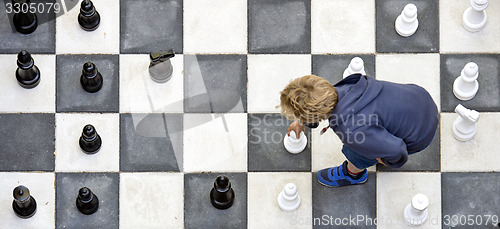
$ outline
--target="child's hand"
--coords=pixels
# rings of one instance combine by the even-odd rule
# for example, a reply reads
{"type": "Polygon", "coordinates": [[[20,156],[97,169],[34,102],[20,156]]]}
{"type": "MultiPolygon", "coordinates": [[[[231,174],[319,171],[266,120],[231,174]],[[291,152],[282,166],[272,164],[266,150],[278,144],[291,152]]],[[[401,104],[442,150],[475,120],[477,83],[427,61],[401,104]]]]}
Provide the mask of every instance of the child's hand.
{"type": "Polygon", "coordinates": [[[305,127],[298,122],[299,121],[294,121],[294,122],[289,125],[291,126],[289,126],[287,131],[287,135],[290,136],[290,132],[293,130],[295,132],[297,136],[300,136],[300,132],[303,131],[305,131],[305,127]]]}
{"type": "Polygon", "coordinates": [[[380,158],[376,158],[379,163],[385,166],[387,166],[385,163],[384,164],[380,158]]]}

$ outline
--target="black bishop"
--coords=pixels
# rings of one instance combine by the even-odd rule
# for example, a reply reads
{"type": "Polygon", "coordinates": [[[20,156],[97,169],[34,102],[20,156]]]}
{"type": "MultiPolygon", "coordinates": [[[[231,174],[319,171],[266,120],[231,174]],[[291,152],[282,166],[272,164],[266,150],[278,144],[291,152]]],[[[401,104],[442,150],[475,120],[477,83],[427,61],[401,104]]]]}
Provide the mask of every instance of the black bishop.
{"type": "Polygon", "coordinates": [[[21,185],[16,187],[13,192],[14,199],[12,205],[14,211],[17,216],[24,219],[32,217],[36,212],[37,206],[37,204],[35,200],[30,194],[29,189],[26,187],[21,185]]]}

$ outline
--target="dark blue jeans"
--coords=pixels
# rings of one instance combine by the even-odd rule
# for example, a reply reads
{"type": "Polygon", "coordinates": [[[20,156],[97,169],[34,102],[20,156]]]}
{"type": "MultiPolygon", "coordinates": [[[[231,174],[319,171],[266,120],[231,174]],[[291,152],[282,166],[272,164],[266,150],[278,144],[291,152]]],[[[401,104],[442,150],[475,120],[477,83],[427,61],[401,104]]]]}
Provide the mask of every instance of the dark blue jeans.
{"type": "MultiPolygon", "coordinates": [[[[364,169],[372,166],[378,163],[379,162],[375,159],[369,159],[357,153],[348,147],[344,145],[343,144],[342,153],[344,154],[348,161],[352,163],[356,168],[360,169],[364,169]]],[[[412,155],[412,154],[420,152],[429,146],[433,141],[436,135],[437,131],[436,131],[432,139],[422,150],[415,152],[408,152],[408,155],[412,155]]]]}
{"type": "MultiPolygon", "coordinates": [[[[357,153],[350,148],[344,145],[343,144],[342,153],[344,154],[348,161],[352,163],[356,168],[360,169],[364,169],[372,166],[378,163],[379,162],[375,159],[369,159],[357,153]]],[[[411,155],[418,152],[408,152],[408,155],[411,155]]],[[[428,147],[431,144],[429,143],[424,149],[428,147]]]]}
{"type": "Polygon", "coordinates": [[[342,153],[344,154],[348,161],[352,163],[356,168],[360,169],[364,169],[372,166],[378,163],[379,162],[375,159],[369,159],[355,152],[350,148],[345,145],[342,148],[342,153]]]}

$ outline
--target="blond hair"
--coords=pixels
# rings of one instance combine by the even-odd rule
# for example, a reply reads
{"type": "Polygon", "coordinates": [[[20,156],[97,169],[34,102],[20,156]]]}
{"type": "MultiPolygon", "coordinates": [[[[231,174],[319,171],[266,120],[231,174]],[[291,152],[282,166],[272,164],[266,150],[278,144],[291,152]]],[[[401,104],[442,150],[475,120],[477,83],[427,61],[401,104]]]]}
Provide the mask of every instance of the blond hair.
{"type": "Polygon", "coordinates": [[[287,119],[296,120],[302,123],[315,123],[328,118],[336,105],[337,101],[337,93],[334,87],[325,79],[314,75],[307,75],[296,79],[289,83],[281,93],[280,99],[281,101],[279,107],[281,107],[281,114],[285,116],[287,119]]]}

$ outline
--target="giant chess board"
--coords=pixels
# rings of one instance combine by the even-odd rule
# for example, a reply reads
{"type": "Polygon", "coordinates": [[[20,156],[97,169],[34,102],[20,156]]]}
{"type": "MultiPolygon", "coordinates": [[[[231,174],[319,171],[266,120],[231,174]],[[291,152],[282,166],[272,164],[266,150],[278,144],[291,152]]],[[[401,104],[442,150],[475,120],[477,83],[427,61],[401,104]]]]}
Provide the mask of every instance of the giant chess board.
{"type": "Polygon", "coordinates": [[[475,33],[468,32],[462,25],[462,14],[471,4],[466,0],[97,0],[93,3],[101,16],[100,28],[91,32],[82,30],[77,21],[79,4],[54,20],[39,25],[33,33],[25,35],[13,31],[4,3],[0,7],[0,228],[366,228],[406,228],[402,213],[415,194],[422,193],[429,198],[428,217],[422,228],[493,228],[500,218],[500,112],[500,0],[490,0],[487,10],[488,20],[484,29],[475,33]],[[377,166],[369,169],[369,179],[365,184],[339,188],[326,188],[316,181],[316,172],[320,169],[337,166],[346,160],[341,152],[342,143],[331,130],[320,136],[320,129],[307,129],[308,145],[301,154],[290,154],[283,148],[283,138],[290,123],[279,114],[279,92],[293,79],[310,74],[321,76],[333,84],[340,80],[351,59],[356,56],[363,58],[367,75],[392,82],[417,84],[429,91],[441,113],[440,125],[434,140],[426,150],[409,157],[408,163],[398,170],[377,166]],[[453,83],[467,62],[476,62],[479,68],[479,91],[473,99],[461,102],[452,94],[453,83]],[[457,141],[452,134],[453,123],[458,116],[453,110],[459,104],[481,113],[474,140],[466,142],[457,141]],[[30,52],[41,73],[41,82],[31,90],[20,87],[15,77],[17,53],[24,49],[30,52]],[[154,82],[148,74],[149,52],[172,49],[177,54],[172,58],[173,74],[171,80],[162,84],[154,82]],[[211,206],[209,195],[216,177],[221,174],[228,176],[235,193],[234,205],[225,211],[211,206]],[[12,190],[19,185],[27,186],[38,204],[36,215],[28,219],[17,218],[12,209],[12,190]],[[414,3],[418,9],[419,27],[414,35],[402,38],[394,29],[394,22],[407,3],[414,3]],[[102,90],[88,94],[80,85],[83,63],[93,61],[103,77],[102,90]],[[102,139],[102,146],[98,153],[89,156],[81,151],[78,140],[86,123],[94,125],[102,139]],[[300,208],[292,212],[284,212],[278,207],[277,198],[286,183],[295,183],[301,198],[300,208]],[[82,215],[74,205],[80,187],[90,188],[99,198],[99,210],[91,215],[82,215]]]}

